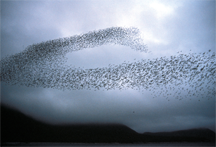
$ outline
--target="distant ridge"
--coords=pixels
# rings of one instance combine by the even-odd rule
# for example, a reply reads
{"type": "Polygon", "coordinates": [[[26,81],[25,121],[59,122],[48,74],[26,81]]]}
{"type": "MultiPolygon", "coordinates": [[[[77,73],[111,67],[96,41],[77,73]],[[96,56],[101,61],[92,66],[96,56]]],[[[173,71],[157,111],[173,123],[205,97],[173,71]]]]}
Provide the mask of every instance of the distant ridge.
{"type": "Polygon", "coordinates": [[[185,141],[192,142],[198,142],[196,141],[200,140],[200,142],[215,142],[215,132],[212,131],[212,130],[205,128],[194,128],[196,129],[191,129],[183,130],[168,132],[161,132],[153,133],[149,132],[143,133],[143,137],[144,136],[148,138],[148,136],[154,136],[156,140],[158,140],[160,142],[179,142],[185,141]]]}
{"type": "Polygon", "coordinates": [[[136,143],[159,142],[215,142],[215,132],[208,129],[194,129],[169,132],[149,133],[151,132],[140,134],[136,132],[128,127],[124,125],[118,124],[93,124],[83,125],[79,124],[73,125],[51,125],[40,122],[29,117],[25,115],[20,112],[7,107],[1,104],[1,141],[3,144],[9,142],[57,142],[80,143],[136,143]]]}

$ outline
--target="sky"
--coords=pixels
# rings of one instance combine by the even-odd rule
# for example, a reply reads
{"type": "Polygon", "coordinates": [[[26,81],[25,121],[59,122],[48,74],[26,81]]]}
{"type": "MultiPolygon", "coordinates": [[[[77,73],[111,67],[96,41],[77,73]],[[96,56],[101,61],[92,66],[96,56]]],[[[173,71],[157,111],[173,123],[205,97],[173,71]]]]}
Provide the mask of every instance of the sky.
{"type": "MultiPolygon", "coordinates": [[[[172,56],[178,56],[178,51],[183,54],[192,56],[191,53],[202,54],[205,52],[215,52],[215,0],[156,0],[105,0],[101,1],[97,0],[74,0],[52,1],[48,0],[40,1],[3,1],[1,3],[1,60],[12,55],[23,52],[28,46],[50,40],[73,36],[114,27],[129,28],[133,27],[139,29],[140,35],[143,41],[147,46],[148,51],[144,52],[136,51],[129,46],[108,44],[67,53],[64,64],[70,67],[86,69],[91,69],[107,67],[111,64],[116,65],[120,65],[125,62],[132,63],[146,59],[153,61],[162,57],[169,58],[172,56]]],[[[118,88],[109,90],[103,89],[98,90],[80,89],[64,89],[37,87],[29,87],[17,84],[13,85],[1,81],[1,103],[12,107],[38,120],[52,124],[95,123],[118,123],[126,125],[139,133],[150,132],[170,131],[194,128],[208,128],[215,131],[215,93],[211,95],[207,95],[203,98],[198,94],[195,96],[188,96],[185,90],[180,90],[182,99],[176,99],[176,96],[171,96],[167,99],[158,93],[166,91],[159,88],[152,90],[143,88],[141,91],[136,89],[130,88],[120,90],[118,88]]],[[[192,91],[196,91],[186,79],[180,86],[170,85],[176,89],[186,87],[192,91]]],[[[201,58],[196,57],[196,60],[202,62],[201,58]]],[[[168,89],[168,93],[172,93],[172,90],[168,89]]],[[[54,64],[58,62],[53,60],[54,64]]],[[[199,82],[195,80],[193,83],[199,82]]]]}

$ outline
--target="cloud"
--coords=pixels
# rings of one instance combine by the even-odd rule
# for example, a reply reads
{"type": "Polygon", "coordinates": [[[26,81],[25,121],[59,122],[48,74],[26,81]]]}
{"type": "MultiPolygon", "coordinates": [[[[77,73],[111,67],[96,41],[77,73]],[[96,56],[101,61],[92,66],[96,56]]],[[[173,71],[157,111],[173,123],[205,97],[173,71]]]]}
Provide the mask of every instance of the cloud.
{"type": "MultiPolygon", "coordinates": [[[[25,2],[3,1],[2,4],[1,32],[2,32],[1,52],[2,59],[8,55],[13,55],[24,51],[27,46],[49,40],[82,34],[90,31],[113,27],[129,27],[133,26],[139,29],[144,40],[144,44],[148,44],[148,48],[152,53],[136,52],[129,47],[125,47],[120,45],[105,45],[66,54],[67,62],[63,65],[72,68],[78,68],[85,69],[108,68],[110,64],[121,65],[125,60],[127,64],[136,64],[144,59],[147,60],[143,63],[148,63],[157,59],[170,59],[172,56],[179,57],[179,53],[193,57],[195,61],[200,61],[192,65],[197,66],[202,59],[194,55],[189,55],[193,53],[201,54],[215,48],[215,26],[214,19],[215,14],[214,1],[142,1],[127,1],[57,1],[53,2],[49,1],[25,2]],[[165,13],[159,17],[159,10],[166,8],[165,13]],[[155,3],[158,8],[150,7],[150,3],[155,3]]],[[[174,96],[170,95],[168,99],[158,92],[162,92],[166,93],[165,87],[156,87],[149,91],[144,88],[143,92],[138,90],[129,88],[126,90],[113,89],[108,91],[98,90],[98,91],[82,89],[83,90],[62,90],[40,87],[36,88],[17,85],[8,85],[1,81],[1,103],[8,104],[37,119],[51,123],[73,123],[77,122],[81,123],[96,122],[119,122],[127,125],[139,132],[152,131],[165,131],[197,127],[207,127],[214,130],[215,118],[215,104],[214,97],[202,97],[200,93],[207,93],[207,86],[202,85],[203,89],[196,89],[188,85],[199,83],[195,78],[192,83],[185,81],[186,85],[175,86],[170,83],[170,87],[181,93],[174,96]],[[187,88],[193,92],[199,91],[196,96],[188,96],[187,88]],[[154,93],[157,97],[153,98],[154,93]],[[179,99],[175,98],[179,95],[179,99]],[[180,100],[181,97],[185,98],[180,100]]],[[[207,59],[212,55],[204,55],[206,63],[202,65],[210,66],[206,69],[206,73],[210,73],[211,60],[207,59]]],[[[174,94],[173,89],[169,89],[168,93],[174,94]]],[[[193,76],[188,73],[190,78],[193,76]]]]}

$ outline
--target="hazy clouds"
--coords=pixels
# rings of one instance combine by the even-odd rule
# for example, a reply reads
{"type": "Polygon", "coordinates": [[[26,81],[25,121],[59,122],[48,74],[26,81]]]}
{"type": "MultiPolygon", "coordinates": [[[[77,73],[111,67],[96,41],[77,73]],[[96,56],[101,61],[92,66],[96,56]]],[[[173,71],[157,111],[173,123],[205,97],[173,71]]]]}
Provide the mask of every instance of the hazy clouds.
{"type": "MultiPolygon", "coordinates": [[[[193,0],[177,1],[106,1],[96,1],[1,1],[1,58],[23,51],[27,46],[44,41],[77,35],[91,31],[113,27],[136,27],[142,32],[142,36],[149,49],[150,53],[136,52],[128,47],[108,45],[67,54],[68,61],[68,65],[86,68],[106,67],[110,64],[120,64],[125,61],[132,62],[143,59],[153,59],[159,57],[175,55],[180,51],[185,54],[191,52],[195,53],[206,52],[210,49],[215,50],[215,1],[197,1],[193,0]]],[[[148,131],[165,131],[183,129],[197,127],[206,127],[214,129],[215,119],[215,98],[209,99],[205,98],[198,102],[199,97],[192,97],[191,100],[187,99],[179,100],[172,98],[168,101],[163,97],[152,98],[151,91],[144,91],[144,93],[132,89],[124,90],[97,91],[87,90],[67,90],[63,91],[49,88],[34,88],[16,85],[10,86],[1,81],[1,102],[10,105],[35,118],[52,123],[68,123],[109,122],[123,123],[139,132],[148,131]]]]}

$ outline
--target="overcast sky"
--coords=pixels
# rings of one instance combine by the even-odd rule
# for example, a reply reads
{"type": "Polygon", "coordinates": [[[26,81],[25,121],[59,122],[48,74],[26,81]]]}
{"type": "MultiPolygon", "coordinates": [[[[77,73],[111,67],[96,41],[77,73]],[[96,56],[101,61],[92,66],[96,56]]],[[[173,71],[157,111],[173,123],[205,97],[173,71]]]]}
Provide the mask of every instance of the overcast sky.
{"type": "MultiPolygon", "coordinates": [[[[176,55],[179,50],[184,54],[206,52],[210,49],[215,50],[215,0],[112,0],[74,0],[52,1],[48,0],[40,1],[3,1],[1,3],[1,58],[15,54],[23,51],[27,46],[44,41],[86,33],[91,31],[113,27],[135,27],[139,29],[145,44],[147,44],[149,52],[147,53],[133,50],[126,46],[114,45],[106,45],[102,46],[69,53],[67,55],[68,60],[67,64],[76,67],[89,68],[106,67],[110,64],[120,64],[125,61],[130,62],[134,62],[134,60],[151,59],[176,55]]],[[[192,97],[191,100],[187,99],[178,100],[173,97],[168,102],[164,97],[160,96],[153,98],[150,91],[145,90],[142,92],[133,89],[121,90],[96,91],[90,90],[62,90],[47,88],[36,88],[17,85],[11,86],[1,81],[1,103],[11,106],[34,118],[50,123],[56,124],[67,123],[121,123],[126,125],[138,132],[148,132],[169,131],[201,127],[209,128],[215,131],[215,98],[205,98],[198,102],[199,97],[192,97]]]]}

